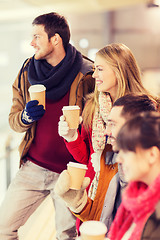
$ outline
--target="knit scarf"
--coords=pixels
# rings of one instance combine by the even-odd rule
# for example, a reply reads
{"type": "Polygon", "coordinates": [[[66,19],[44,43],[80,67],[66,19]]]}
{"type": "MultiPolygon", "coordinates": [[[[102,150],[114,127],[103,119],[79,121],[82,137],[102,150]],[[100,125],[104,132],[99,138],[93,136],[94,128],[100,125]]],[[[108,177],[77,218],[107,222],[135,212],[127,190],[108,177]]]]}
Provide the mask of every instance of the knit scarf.
{"type": "Polygon", "coordinates": [[[93,119],[92,130],[92,144],[94,151],[94,152],[91,156],[91,160],[93,168],[94,168],[95,174],[94,178],[90,186],[88,195],[93,201],[96,195],[98,184],[100,172],[100,163],[101,155],[105,147],[106,141],[106,136],[104,135],[105,127],[106,122],[107,124],[108,116],[112,107],[112,104],[110,95],[102,92],[100,92],[99,95],[99,105],[100,106],[96,107],[95,112],[93,119]]]}
{"type": "Polygon", "coordinates": [[[133,182],[129,184],[124,193],[122,198],[122,202],[118,210],[117,214],[111,227],[108,236],[110,240],[120,240],[130,227],[132,223],[135,223],[135,227],[129,239],[130,240],[140,240],[143,229],[146,222],[149,217],[155,210],[156,205],[160,199],[160,193],[159,189],[160,183],[160,174],[155,180],[153,183],[148,186],[145,184],[141,182],[133,182]]]}
{"type": "Polygon", "coordinates": [[[80,70],[82,65],[82,57],[81,53],[76,50],[71,44],[69,44],[66,51],[66,55],[64,58],[58,65],[54,67],[51,65],[45,60],[36,60],[33,55],[28,68],[28,79],[31,85],[39,84],[43,84],[46,88],[46,95],[47,99],[53,100],[56,101],[62,98],[69,91],[70,87],[76,76],[80,70]]]}
{"type": "Polygon", "coordinates": [[[92,130],[92,143],[94,151],[95,152],[97,152],[104,149],[106,140],[105,134],[104,136],[105,125],[107,122],[109,113],[110,113],[112,107],[112,103],[110,95],[102,92],[100,92],[99,95],[99,105],[100,106],[96,107],[95,112],[93,119],[92,130]]]}

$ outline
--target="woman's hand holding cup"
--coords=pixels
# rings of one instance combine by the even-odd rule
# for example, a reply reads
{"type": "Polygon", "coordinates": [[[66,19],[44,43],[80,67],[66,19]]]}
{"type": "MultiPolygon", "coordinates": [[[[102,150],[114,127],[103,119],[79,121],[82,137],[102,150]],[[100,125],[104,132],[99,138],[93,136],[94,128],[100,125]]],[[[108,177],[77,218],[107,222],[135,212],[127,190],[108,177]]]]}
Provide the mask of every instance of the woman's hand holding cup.
{"type": "Polygon", "coordinates": [[[58,124],[58,131],[59,135],[63,137],[67,142],[71,142],[76,140],[78,136],[77,129],[70,129],[68,123],[65,119],[65,117],[63,114],[60,118],[60,120],[58,124]]]}

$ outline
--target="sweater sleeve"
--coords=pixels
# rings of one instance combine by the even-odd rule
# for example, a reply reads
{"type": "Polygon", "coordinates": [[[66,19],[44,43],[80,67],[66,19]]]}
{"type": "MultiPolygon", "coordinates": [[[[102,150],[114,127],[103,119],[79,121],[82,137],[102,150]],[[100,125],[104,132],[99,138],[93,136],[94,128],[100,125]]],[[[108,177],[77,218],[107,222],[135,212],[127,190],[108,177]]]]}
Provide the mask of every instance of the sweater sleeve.
{"type": "Polygon", "coordinates": [[[27,125],[22,122],[21,117],[22,112],[25,107],[25,103],[23,93],[24,84],[21,90],[18,89],[18,81],[19,75],[18,75],[15,81],[12,86],[13,96],[12,100],[12,104],[11,109],[9,115],[9,122],[10,126],[14,131],[19,132],[26,132],[32,125],[33,124],[29,124],[27,125]]]}
{"type": "Polygon", "coordinates": [[[66,146],[68,150],[72,155],[75,160],[83,164],[88,164],[89,161],[90,151],[89,137],[87,133],[85,131],[83,127],[82,127],[81,131],[81,135],[79,131],[78,132],[78,137],[75,141],[69,142],[65,141],[66,146]]]}

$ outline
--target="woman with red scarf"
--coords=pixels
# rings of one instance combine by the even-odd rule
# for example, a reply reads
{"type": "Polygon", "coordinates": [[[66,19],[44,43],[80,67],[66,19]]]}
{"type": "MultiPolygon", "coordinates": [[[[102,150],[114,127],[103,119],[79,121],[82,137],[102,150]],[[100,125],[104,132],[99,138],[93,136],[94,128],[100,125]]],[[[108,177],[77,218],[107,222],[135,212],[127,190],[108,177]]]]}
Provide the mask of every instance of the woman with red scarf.
{"type": "Polygon", "coordinates": [[[120,150],[119,154],[117,158],[119,163],[122,163],[125,178],[129,183],[122,196],[122,202],[118,210],[107,237],[111,240],[150,240],[156,240],[160,239],[160,114],[151,112],[140,115],[130,120],[123,126],[118,135],[117,139],[117,143],[120,150]]]}

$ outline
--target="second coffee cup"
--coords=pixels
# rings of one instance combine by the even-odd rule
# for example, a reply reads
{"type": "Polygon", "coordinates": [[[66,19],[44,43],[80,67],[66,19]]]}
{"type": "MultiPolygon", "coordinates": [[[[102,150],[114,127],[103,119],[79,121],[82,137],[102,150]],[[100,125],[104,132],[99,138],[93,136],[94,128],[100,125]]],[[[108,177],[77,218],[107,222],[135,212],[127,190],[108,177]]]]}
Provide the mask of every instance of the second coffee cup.
{"type": "Polygon", "coordinates": [[[79,125],[80,108],[80,107],[76,105],[72,106],[64,106],[62,109],[63,115],[65,116],[65,120],[66,120],[68,124],[70,129],[77,129],[79,125]]]}
{"type": "Polygon", "coordinates": [[[69,162],[67,165],[67,167],[69,174],[71,178],[71,182],[70,189],[74,189],[77,190],[81,189],[82,183],[84,179],[84,178],[87,168],[88,167],[84,164],[82,164],[74,162],[69,162]]]}

